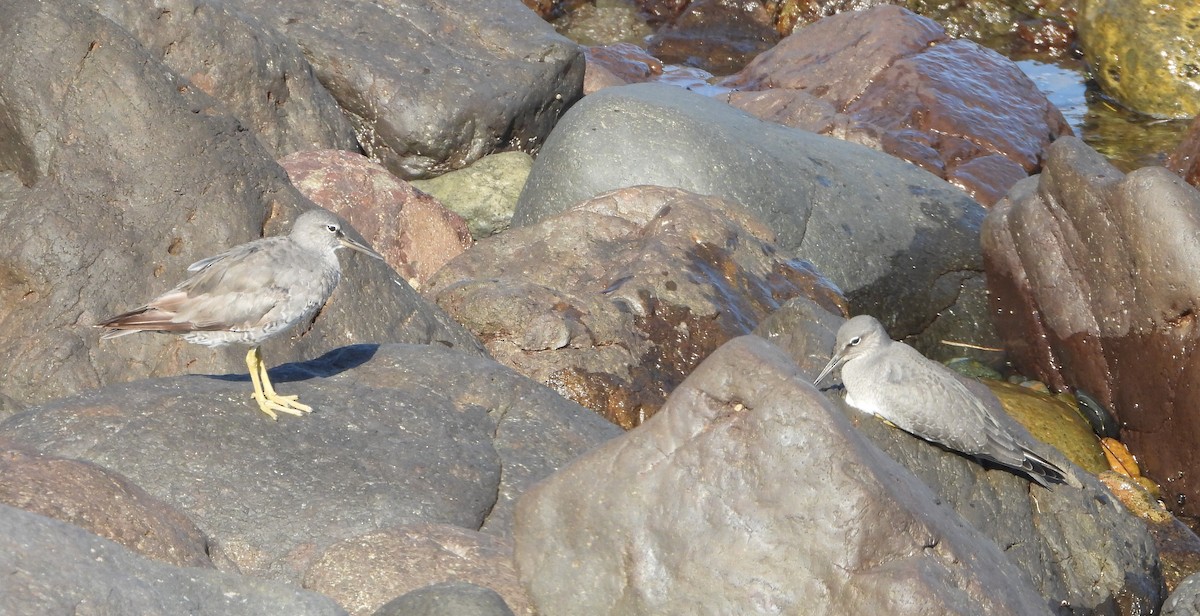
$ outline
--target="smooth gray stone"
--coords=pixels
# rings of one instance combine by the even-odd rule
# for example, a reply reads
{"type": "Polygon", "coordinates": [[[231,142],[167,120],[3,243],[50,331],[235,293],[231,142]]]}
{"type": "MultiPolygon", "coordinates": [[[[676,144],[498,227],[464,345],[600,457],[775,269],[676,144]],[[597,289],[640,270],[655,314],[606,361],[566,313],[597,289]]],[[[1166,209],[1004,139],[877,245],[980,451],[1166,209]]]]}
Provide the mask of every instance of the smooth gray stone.
{"type": "Polygon", "coordinates": [[[607,88],[582,100],[565,115],[540,152],[514,213],[512,227],[530,225],[603,191],[640,184],[667,186],[729,198],[744,205],[777,233],[780,248],[811,262],[843,290],[855,313],[876,313],[894,335],[904,337],[936,329],[913,346],[936,357],[945,350],[936,340],[947,337],[987,344],[995,339],[985,308],[982,262],[979,251],[979,229],[985,211],[961,190],[909,163],[859,145],[760,120],[728,105],[679,88],[652,83],[607,88]]]}

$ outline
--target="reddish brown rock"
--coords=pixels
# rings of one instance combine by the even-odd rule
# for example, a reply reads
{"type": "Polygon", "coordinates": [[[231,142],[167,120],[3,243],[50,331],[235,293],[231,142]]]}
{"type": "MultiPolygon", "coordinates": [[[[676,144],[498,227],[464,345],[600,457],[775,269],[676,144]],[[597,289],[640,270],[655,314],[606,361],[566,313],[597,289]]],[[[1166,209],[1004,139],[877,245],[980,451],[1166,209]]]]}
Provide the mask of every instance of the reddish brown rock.
{"type": "Polygon", "coordinates": [[[742,90],[723,99],[762,118],[859,142],[905,159],[963,188],[982,204],[989,205],[1000,199],[1015,180],[1038,171],[1045,147],[1057,137],[1071,132],[1064,118],[1013,62],[968,40],[951,40],[937,23],[891,5],[830,16],[800,30],[718,85],[742,90]],[[797,114],[793,109],[814,109],[813,97],[831,106],[813,121],[813,112],[797,114]],[[772,90],[770,97],[749,97],[747,91],[772,90]],[[793,105],[783,100],[789,94],[797,99],[793,105]]]}
{"type": "Polygon", "coordinates": [[[731,337],[750,332],[758,322],[790,298],[803,295],[816,299],[826,310],[844,314],[846,304],[834,287],[807,264],[774,251],[774,234],[734,202],[676,189],[640,186],[605,193],[534,225],[485,239],[445,267],[431,282],[427,294],[480,338],[497,360],[551,387],[623,427],[631,428],[655,413],[669,392],[706,356],[731,337]]]}
{"type": "Polygon", "coordinates": [[[280,161],[292,182],[305,197],[345,218],[414,288],[419,288],[443,265],[471,245],[471,237],[465,221],[458,215],[442,206],[436,199],[394,176],[381,166],[356,153],[337,150],[321,150],[295,153],[280,161]]]}
{"type": "Polygon", "coordinates": [[[91,463],[42,454],[22,448],[6,448],[0,443],[0,503],[70,523],[118,543],[143,556],[181,567],[214,567],[208,553],[208,538],[184,513],[152,496],[120,475],[91,463]]]}
{"type": "Polygon", "coordinates": [[[456,526],[441,524],[418,524],[386,529],[346,540],[328,547],[305,574],[304,586],[333,598],[353,616],[367,616],[393,598],[413,590],[448,581],[460,581],[490,588],[499,593],[515,614],[530,615],[535,612],[517,578],[510,544],[502,539],[456,526]]]}
{"type": "Polygon", "coordinates": [[[1171,153],[1166,166],[1194,186],[1200,187],[1200,116],[1196,116],[1179,146],[1171,153]]]}
{"type": "Polygon", "coordinates": [[[605,87],[652,80],[663,74],[663,63],[640,47],[629,43],[617,43],[612,45],[585,47],[586,69],[583,89],[585,94],[589,94],[605,87]]]}
{"type": "Polygon", "coordinates": [[[1194,471],[1200,463],[1200,416],[1191,411],[1200,406],[1200,359],[1192,352],[1200,338],[1195,319],[1200,310],[1200,193],[1162,167],[1149,167],[1124,175],[1076,138],[1066,138],[1051,145],[1042,175],[1021,181],[986,217],[981,236],[996,325],[1021,370],[1056,389],[1081,388],[1115,411],[1122,425],[1122,439],[1143,464],[1146,474],[1163,485],[1164,499],[1177,513],[1194,519],[1200,515],[1200,477],[1194,471]]]}
{"type": "Polygon", "coordinates": [[[719,75],[728,75],[740,69],[757,55],[774,45],[779,39],[772,16],[763,4],[755,2],[729,2],[725,0],[690,0],[682,12],[661,26],[648,40],[649,51],[666,62],[695,66],[719,75]]]}

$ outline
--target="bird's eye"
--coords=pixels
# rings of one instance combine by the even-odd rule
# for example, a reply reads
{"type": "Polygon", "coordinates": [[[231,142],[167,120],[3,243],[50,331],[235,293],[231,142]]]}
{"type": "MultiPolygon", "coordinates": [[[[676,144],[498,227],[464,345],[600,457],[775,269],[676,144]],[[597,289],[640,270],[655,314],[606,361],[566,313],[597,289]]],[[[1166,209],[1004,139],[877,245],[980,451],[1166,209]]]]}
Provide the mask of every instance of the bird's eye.
{"type": "Polygon", "coordinates": [[[337,225],[332,224],[328,224],[327,226],[326,224],[326,229],[331,233],[336,233],[339,229],[337,225]]]}
{"type": "Polygon", "coordinates": [[[854,337],[849,341],[848,346],[857,346],[861,341],[861,337],[854,337]]]}

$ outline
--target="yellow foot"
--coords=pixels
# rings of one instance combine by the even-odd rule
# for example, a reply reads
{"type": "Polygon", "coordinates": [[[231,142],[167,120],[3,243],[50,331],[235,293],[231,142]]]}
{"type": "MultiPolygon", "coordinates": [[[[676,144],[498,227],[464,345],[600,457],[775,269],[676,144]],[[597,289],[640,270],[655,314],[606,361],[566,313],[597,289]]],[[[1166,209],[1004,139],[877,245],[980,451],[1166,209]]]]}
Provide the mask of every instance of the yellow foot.
{"type": "Polygon", "coordinates": [[[269,394],[256,392],[252,396],[257,403],[260,409],[274,420],[277,420],[276,411],[302,417],[303,413],[311,413],[313,409],[309,406],[298,402],[298,395],[289,395],[285,396],[276,394],[272,390],[269,394]]]}
{"type": "Polygon", "coordinates": [[[277,420],[276,411],[298,416],[312,412],[312,407],[298,402],[298,395],[280,395],[275,392],[268,376],[265,364],[262,360],[260,350],[256,347],[247,352],[246,361],[254,388],[252,396],[257,403],[261,411],[270,416],[273,420],[277,420]]]}

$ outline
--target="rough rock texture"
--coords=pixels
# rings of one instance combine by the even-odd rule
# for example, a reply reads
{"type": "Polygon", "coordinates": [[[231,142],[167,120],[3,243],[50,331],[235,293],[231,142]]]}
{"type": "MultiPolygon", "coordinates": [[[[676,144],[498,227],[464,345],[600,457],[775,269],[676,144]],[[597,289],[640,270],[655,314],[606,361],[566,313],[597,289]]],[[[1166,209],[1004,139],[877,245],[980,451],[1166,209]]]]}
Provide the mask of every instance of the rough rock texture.
{"type": "Polygon", "coordinates": [[[512,559],[512,545],[495,537],[459,527],[437,524],[420,524],[386,529],[342,541],[327,548],[304,575],[304,587],[334,598],[353,615],[369,616],[392,598],[433,584],[449,582],[466,582],[491,589],[503,597],[499,604],[509,606],[518,614],[533,614],[532,607],[518,579],[512,559]]]}
{"type": "Polygon", "coordinates": [[[218,100],[226,110],[253,132],[263,146],[275,157],[310,149],[358,149],[353,127],[332,97],[319,82],[300,48],[251,17],[232,10],[228,4],[212,0],[177,0],[153,1],[99,0],[91,4],[103,15],[130,32],[155,59],[164,63],[198,89],[218,100]]]}
{"type": "Polygon", "coordinates": [[[464,582],[445,582],[414,590],[387,603],[374,613],[375,616],[514,616],[512,612],[499,594],[488,588],[464,582]]]}
{"type": "Polygon", "coordinates": [[[601,192],[639,184],[670,186],[740,202],[775,233],[782,254],[809,260],[844,291],[853,311],[875,313],[895,336],[909,338],[924,352],[945,353],[937,341],[946,338],[995,345],[988,315],[977,232],[985,211],[961,191],[901,160],[857,145],[762,121],[701,95],[658,84],[637,84],[605,89],[584,99],[566,114],[538,157],[514,215],[513,227],[529,226],[601,192]]]}
{"type": "Polygon", "coordinates": [[[0,447],[0,503],[70,523],[118,543],[144,557],[181,567],[212,567],[207,537],[180,511],[153,497],[120,475],[94,464],[42,454],[23,448],[0,447]]]}
{"type": "Polygon", "coordinates": [[[1074,138],[1054,143],[1043,174],[1020,183],[989,214],[984,226],[983,245],[997,326],[1021,371],[1059,391],[1067,387],[1083,389],[1119,416],[1123,440],[1140,460],[1147,475],[1161,483],[1165,500],[1177,514],[1200,517],[1200,479],[1193,471],[1200,462],[1195,443],[1200,437],[1200,417],[1188,410],[1200,406],[1200,391],[1194,386],[1200,366],[1193,353],[1199,339],[1195,326],[1200,290],[1200,192],[1163,168],[1149,167],[1124,175],[1107,163],[1102,156],[1074,138]]]}
{"type": "MultiPolygon", "coordinates": [[[[133,308],[184,279],[187,265],[245,241],[286,230],[299,210],[312,207],[293,187],[259,142],[233,118],[215,112],[211,99],[177,77],[113,22],[66,0],[18,1],[0,7],[0,54],[10,59],[0,77],[0,167],[13,170],[22,187],[5,185],[12,201],[0,211],[0,354],[7,359],[2,386],[6,395],[23,403],[43,401],[84,389],[150,375],[244,369],[244,350],[214,351],[167,336],[138,335],[99,345],[93,324],[104,317],[133,308]]],[[[443,313],[394,281],[395,273],[374,259],[344,258],[345,280],[313,325],[265,346],[268,362],[311,356],[354,341],[435,342],[478,354],[477,342],[443,313]]]]}
{"type": "Polygon", "coordinates": [[[1200,572],[1187,578],[1179,585],[1162,606],[1161,616],[1195,616],[1200,615],[1200,572]]]}
{"type": "Polygon", "coordinates": [[[466,168],[426,180],[413,180],[413,186],[434,196],[447,208],[463,217],[466,221],[472,237],[477,240],[496,234],[507,229],[522,188],[533,164],[533,158],[522,152],[504,152],[483,157],[466,168]]]}
{"type": "Polygon", "coordinates": [[[632,428],[655,412],[669,393],[700,361],[728,339],[747,333],[784,300],[800,295],[809,296],[833,311],[844,312],[844,301],[834,287],[809,266],[774,250],[774,234],[738,205],[715,197],[705,197],[677,189],[641,186],[606,193],[530,227],[514,229],[480,243],[440,271],[427,290],[444,309],[477,334],[497,360],[547,385],[623,427],[632,428]]]}
{"type": "Polygon", "coordinates": [[[321,359],[276,370],[273,378],[281,393],[294,393],[317,410],[312,415],[270,421],[250,403],[247,377],[188,376],[123,384],[64,399],[12,416],[0,425],[0,435],[51,454],[74,457],[110,468],[189,515],[245,574],[297,581],[326,545],[384,527],[422,522],[453,524],[505,536],[510,530],[513,501],[528,486],[619,430],[582,408],[493,362],[434,347],[414,345],[357,346],[340,349],[321,359]]]}
{"type": "Polygon", "coordinates": [[[585,65],[581,48],[561,36],[517,0],[482,0],[408,3],[295,0],[283,4],[270,0],[232,0],[229,4],[254,15],[302,46],[321,80],[354,121],[360,142],[367,154],[404,179],[426,177],[462,167],[495,150],[510,148],[535,151],[558,119],[559,115],[580,96],[585,65]]]}
{"type": "Polygon", "coordinates": [[[1012,61],[971,41],[950,39],[938,23],[895,6],[885,5],[863,11],[841,13],[804,27],[719,85],[739,90],[720,98],[765,119],[861,143],[905,159],[966,190],[983,205],[990,205],[1003,197],[1013,183],[1039,170],[1043,151],[1054,138],[1072,132],[1062,115],[1012,61]],[[806,109],[822,109],[823,113],[796,113],[806,109]]]}
{"type": "Polygon", "coordinates": [[[721,347],[676,390],[663,411],[639,428],[592,451],[526,494],[519,504],[515,533],[518,568],[540,614],[767,613],[848,614],[1049,614],[1029,580],[996,546],[938,500],[924,485],[860,436],[844,415],[808,383],[790,358],[758,337],[742,337],[721,347]]]}
{"type": "Polygon", "coordinates": [[[1189,2],[1164,3],[1153,0],[1090,0],[1082,3],[1076,24],[1079,40],[1091,73],[1105,93],[1136,112],[1158,117],[1185,118],[1200,115],[1200,34],[1200,4],[1189,2]]]}
{"type": "Polygon", "coordinates": [[[257,616],[265,614],[286,614],[300,616],[337,616],[346,614],[331,599],[276,581],[259,580],[201,568],[179,568],[139,557],[122,546],[65,523],[0,504],[0,567],[7,573],[0,577],[0,614],[135,614],[149,616],[207,615],[211,614],[257,616]]]}
{"type": "Polygon", "coordinates": [[[442,206],[437,200],[392,175],[381,166],[356,153],[336,150],[298,152],[279,161],[299,191],[317,204],[344,217],[413,288],[419,288],[443,265],[472,244],[465,220],[442,206]]]}

